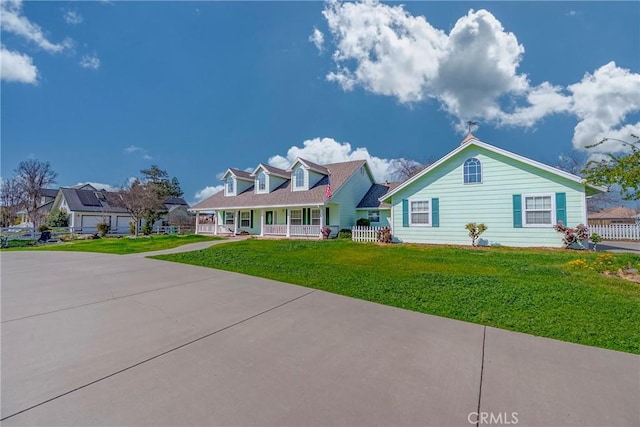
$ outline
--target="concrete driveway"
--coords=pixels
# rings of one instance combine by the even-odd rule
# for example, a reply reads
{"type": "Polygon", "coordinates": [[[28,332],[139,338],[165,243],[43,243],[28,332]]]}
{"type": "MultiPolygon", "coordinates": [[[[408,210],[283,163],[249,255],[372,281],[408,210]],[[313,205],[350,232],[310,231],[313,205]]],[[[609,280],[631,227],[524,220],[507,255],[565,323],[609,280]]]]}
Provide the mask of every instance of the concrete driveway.
{"type": "Polygon", "coordinates": [[[306,425],[462,426],[479,424],[640,426],[640,356],[576,345],[402,310],[263,279],[215,270],[147,259],[139,255],[125,256],[62,252],[7,252],[0,254],[2,287],[1,416],[3,425],[306,425]]]}

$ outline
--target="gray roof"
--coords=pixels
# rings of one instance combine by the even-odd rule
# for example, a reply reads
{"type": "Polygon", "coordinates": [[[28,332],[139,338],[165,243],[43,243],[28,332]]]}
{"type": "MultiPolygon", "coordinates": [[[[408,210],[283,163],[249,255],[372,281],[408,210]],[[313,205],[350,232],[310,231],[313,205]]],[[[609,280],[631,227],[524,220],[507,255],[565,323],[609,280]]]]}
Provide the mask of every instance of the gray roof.
{"type": "Polygon", "coordinates": [[[250,172],[246,172],[238,169],[232,168],[227,169],[234,175],[239,178],[240,178],[253,181],[253,179],[250,172]]]}
{"type": "Polygon", "coordinates": [[[330,170],[328,168],[329,165],[320,165],[307,160],[302,158],[299,158],[295,161],[299,161],[301,162],[312,170],[326,175],[330,174],[330,170]]]}
{"type": "Polygon", "coordinates": [[[399,182],[392,182],[394,183],[373,184],[369,190],[365,195],[356,208],[363,209],[369,209],[373,208],[384,209],[390,209],[391,205],[388,203],[383,203],[378,200],[388,192],[396,187],[402,183],[399,182]]]}
{"type": "MultiPolygon", "coordinates": [[[[109,213],[125,213],[128,211],[121,207],[110,205],[108,201],[109,197],[100,197],[101,193],[107,196],[115,193],[100,191],[85,190],[73,188],[61,188],[62,193],[66,201],[70,211],[94,212],[109,213]]],[[[168,211],[172,206],[182,205],[188,208],[188,204],[183,198],[177,197],[169,197],[165,199],[165,207],[168,211]]]]}
{"type": "MultiPolygon", "coordinates": [[[[320,205],[325,203],[326,187],[329,182],[329,177],[325,176],[312,188],[306,191],[291,191],[291,180],[289,179],[276,189],[267,194],[255,194],[253,185],[242,193],[235,196],[225,197],[223,190],[193,206],[192,209],[199,210],[245,208],[256,207],[304,205],[320,205]]],[[[322,166],[331,170],[330,182],[333,194],[337,193],[342,185],[361,167],[367,163],[364,159],[355,161],[336,163],[322,166]]]]}
{"type": "Polygon", "coordinates": [[[59,190],[58,189],[42,188],[40,190],[40,195],[43,197],[54,198],[56,197],[59,190]]]}
{"type": "Polygon", "coordinates": [[[266,170],[268,173],[278,175],[284,177],[289,177],[290,173],[285,170],[273,166],[262,164],[262,162],[259,166],[266,170]]]}

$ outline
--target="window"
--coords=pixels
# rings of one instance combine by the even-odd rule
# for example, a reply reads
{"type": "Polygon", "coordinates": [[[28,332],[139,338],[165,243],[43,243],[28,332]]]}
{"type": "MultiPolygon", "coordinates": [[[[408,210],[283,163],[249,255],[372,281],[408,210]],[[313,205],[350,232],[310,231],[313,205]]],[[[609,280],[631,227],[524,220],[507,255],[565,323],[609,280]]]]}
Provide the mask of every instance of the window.
{"type": "Polygon", "coordinates": [[[234,225],[234,213],[232,212],[227,212],[229,211],[225,212],[225,225],[234,225]]]}
{"type": "Polygon", "coordinates": [[[410,201],[410,210],[409,214],[410,220],[410,225],[426,226],[430,225],[430,200],[416,200],[414,201],[410,201]]]}
{"type": "Polygon", "coordinates": [[[300,188],[304,187],[305,183],[305,176],[304,169],[300,168],[299,168],[295,170],[294,181],[294,185],[296,188],[300,188]]]}
{"type": "Polygon", "coordinates": [[[230,176],[230,177],[227,178],[226,182],[226,186],[227,194],[233,194],[234,192],[234,178],[230,176]]]}
{"type": "Polygon", "coordinates": [[[311,225],[320,225],[320,209],[311,209],[311,225]]]}
{"type": "Polygon", "coordinates": [[[368,218],[370,222],[374,223],[380,222],[380,211],[376,211],[368,211],[368,218]]]}
{"type": "Polygon", "coordinates": [[[297,209],[295,210],[291,210],[290,215],[290,224],[293,225],[302,225],[302,211],[301,209],[297,209]]]}
{"type": "Polygon", "coordinates": [[[250,227],[250,211],[241,211],[240,216],[240,227],[250,227]]]}
{"type": "Polygon", "coordinates": [[[260,172],[256,178],[256,187],[258,192],[262,192],[266,190],[266,176],[264,172],[260,172]]]}
{"type": "Polygon", "coordinates": [[[476,158],[470,158],[464,162],[463,168],[464,184],[469,184],[482,183],[482,169],[481,162],[476,158]]]}
{"type": "Polygon", "coordinates": [[[554,213],[555,209],[553,205],[553,195],[549,194],[536,194],[526,195],[523,196],[523,225],[532,227],[549,226],[553,225],[555,222],[554,213]]]}

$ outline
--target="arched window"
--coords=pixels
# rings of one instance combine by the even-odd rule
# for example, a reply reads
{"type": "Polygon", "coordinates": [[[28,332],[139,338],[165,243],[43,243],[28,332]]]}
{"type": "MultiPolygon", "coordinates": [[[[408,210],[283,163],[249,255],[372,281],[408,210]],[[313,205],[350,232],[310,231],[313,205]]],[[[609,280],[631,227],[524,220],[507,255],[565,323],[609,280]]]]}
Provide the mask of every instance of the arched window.
{"type": "Polygon", "coordinates": [[[230,176],[231,177],[228,177],[226,181],[227,189],[227,193],[230,194],[234,193],[234,178],[230,176]]]}
{"type": "Polygon", "coordinates": [[[482,169],[481,162],[476,158],[469,158],[464,163],[463,170],[464,182],[465,184],[482,183],[482,169]]]}
{"type": "Polygon", "coordinates": [[[304,171],[302,168],[298,168],[295,172],[295,187],[300,188],[300,187],[304,187],[304,180],[305,176],[304,171]]]}
{"type": "Polygon", "coordinates": [[[260,172],[257,177],[256,180],[256,184],[258,192],[259,191],[265,191],[266,189],[266,176],[264,172],[260,172]]]}

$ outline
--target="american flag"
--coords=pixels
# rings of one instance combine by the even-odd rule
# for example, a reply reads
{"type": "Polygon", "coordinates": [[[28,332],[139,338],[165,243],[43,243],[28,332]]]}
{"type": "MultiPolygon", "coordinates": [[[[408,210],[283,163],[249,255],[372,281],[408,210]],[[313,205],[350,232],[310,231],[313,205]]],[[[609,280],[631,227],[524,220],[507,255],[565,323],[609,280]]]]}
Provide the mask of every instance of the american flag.
{"type": "Polygon", "coordinates": [[[332,193],[330,181],[330,177],[328,177],[328,181],[327,182],[325,196],[327,199],[331,199],[332,195],[332,193]]]}

